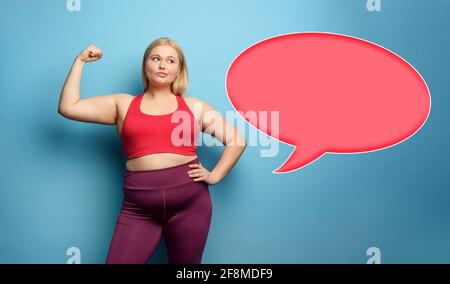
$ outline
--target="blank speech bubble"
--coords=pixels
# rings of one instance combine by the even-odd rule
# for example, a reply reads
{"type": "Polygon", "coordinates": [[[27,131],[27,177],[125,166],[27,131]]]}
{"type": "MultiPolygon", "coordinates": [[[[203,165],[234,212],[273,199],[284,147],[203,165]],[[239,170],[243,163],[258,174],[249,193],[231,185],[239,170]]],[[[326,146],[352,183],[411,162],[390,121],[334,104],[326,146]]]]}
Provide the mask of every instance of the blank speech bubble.
{"type": "MultiPolygon", "coordinates": [[[[285,173],[297,170],[311,163],[326,153],[336,153],[343,154],[369,152],[386,148],[397,144],[412,136],[423,126],[429,115],[431,107],[431,100],[428,87],[419,72],[405,60],[388,49],[365,40],[341,34],[318,32],[305,32],[281,35],[264,40],[249,47],[236,57],[227,72],[226,87],[230,101],[235,109],[241,114],[250,111],[279,111],[279,140],[295,147],[288,159],[272,173],[285,173]]],[[[244,116],[249,123],[258,129],[258,124],[244,116]]],[[[273,131],[270,127],[262,130],[270,136],[273,131]]]]}

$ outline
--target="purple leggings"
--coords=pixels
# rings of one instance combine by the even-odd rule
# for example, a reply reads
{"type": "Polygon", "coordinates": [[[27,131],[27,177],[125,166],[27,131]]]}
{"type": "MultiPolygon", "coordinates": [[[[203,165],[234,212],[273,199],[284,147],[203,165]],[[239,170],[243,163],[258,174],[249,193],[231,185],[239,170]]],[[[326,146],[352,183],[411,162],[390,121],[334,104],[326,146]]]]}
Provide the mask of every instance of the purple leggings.
{"type": "Polygon", "coordinates": [[[141,171],[130,171],[125,168],[124,185],[124,197],[121,209],[110,245],[106,263],[128,263],[143,264],[147,262],[157,247],[163,234],[166,245],[169,263],[185,263],[200,264],[209,231],[212,213],[212,205],[208,184],[203,181],[194,181],[186,172],[192,169],[187,165],[199,162],[198,157],[187,163],[167,168],[141,171]]]}

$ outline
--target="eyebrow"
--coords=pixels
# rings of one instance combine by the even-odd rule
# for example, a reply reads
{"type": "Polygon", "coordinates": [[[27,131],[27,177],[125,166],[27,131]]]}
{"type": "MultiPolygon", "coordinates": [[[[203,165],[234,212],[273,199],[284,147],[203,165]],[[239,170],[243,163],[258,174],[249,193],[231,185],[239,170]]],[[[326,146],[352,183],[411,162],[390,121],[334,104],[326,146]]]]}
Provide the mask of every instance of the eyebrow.
{"type": "MultiPolygon", "coordinates": [[[[166,56],[169,58],[170,57],[176,59],[174,56],[166,56]]],[[[160,56],[159,54],[152,54],[151,57],[155,55],[160,56]]]]}

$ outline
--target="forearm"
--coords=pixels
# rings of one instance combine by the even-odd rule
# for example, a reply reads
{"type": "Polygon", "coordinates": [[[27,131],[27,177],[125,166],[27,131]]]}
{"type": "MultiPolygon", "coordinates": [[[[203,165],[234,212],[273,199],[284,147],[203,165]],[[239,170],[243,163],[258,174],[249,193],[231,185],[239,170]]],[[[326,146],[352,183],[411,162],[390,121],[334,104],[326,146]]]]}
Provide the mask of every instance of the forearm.
{"type": "Polygon", "coordinates": [[[82,76],[82,72],[84,64],[84,61],[77,56],[66,79],[63,87],[61,92],[58,111],[62,112],[65,107],[71,106],[80,100],[80,84],[82,76]]]}
{"type": "Polygon", "coordinates": [[[236,143],[236,139],[234,139],[228,144],[226,146],[219,160],[214,168],[211,172],[216,179],[216,183],[223,179],[229,172],[233,167],[242,154],[246,147],[246,143],[243,138],[239,138],[239,141],[243,141],[240,143],[236,143]]]}

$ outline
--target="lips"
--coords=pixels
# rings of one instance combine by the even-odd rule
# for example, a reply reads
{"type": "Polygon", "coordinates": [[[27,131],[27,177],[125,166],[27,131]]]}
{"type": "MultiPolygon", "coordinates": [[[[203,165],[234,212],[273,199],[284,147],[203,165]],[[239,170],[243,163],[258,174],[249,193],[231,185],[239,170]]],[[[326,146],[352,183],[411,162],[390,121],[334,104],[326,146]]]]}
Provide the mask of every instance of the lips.
{"type": "Polygon", "coordinates": [[[167,73],[159,72],[158,71],[157,75],[164,76],[169,75],[167,73]]]}

